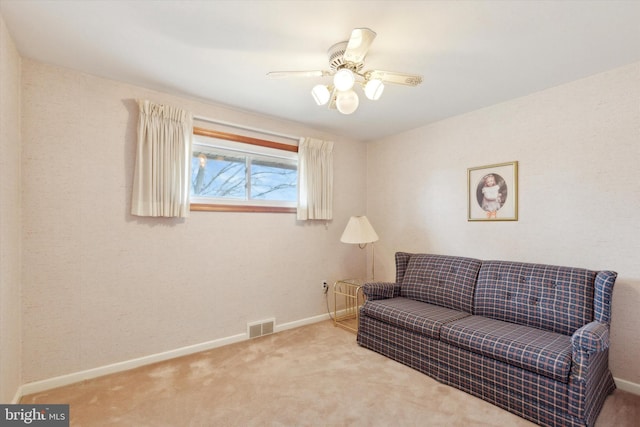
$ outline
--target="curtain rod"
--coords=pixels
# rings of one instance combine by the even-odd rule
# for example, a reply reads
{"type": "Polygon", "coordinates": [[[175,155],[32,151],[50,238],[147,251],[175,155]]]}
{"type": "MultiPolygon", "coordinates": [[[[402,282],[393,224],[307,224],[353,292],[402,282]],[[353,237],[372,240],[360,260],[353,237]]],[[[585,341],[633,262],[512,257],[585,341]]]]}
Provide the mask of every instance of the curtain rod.
{"type": "Polygon", "coordinates": [[[196,120],[212,123],[239,129],[257,132],[261,133],[293,140],[299,143],[300,137],[261,129],[232,123],[200,116],[195,116],[194,114],[193,119],[196,120]]]}

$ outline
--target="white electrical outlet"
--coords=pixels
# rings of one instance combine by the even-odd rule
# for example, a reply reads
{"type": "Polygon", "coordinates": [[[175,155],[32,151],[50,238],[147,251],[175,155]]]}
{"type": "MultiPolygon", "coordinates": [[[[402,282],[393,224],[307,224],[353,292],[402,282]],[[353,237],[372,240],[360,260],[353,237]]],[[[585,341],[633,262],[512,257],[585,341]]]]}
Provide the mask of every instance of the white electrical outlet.
{"type": "Polygon", "coordinates": [[[322,283],[322,288],[325,293],[328,291],[328,282],[325,280],[323,280],[322,283]]]}

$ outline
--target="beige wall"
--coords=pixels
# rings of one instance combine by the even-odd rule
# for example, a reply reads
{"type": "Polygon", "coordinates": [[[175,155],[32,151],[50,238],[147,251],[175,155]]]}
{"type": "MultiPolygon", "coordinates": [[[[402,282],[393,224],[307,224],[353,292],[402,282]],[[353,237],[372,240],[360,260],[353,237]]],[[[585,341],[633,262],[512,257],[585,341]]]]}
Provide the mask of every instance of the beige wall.
{"type": "Polygon", "coordinates": [[[20,338],[21,328],[20,321],[21,229],[20,206],[21,202],[20,179],[20,155],[21,151],[20,132],[20,58],[5,25],[4,19],[0,15],[0,402],[7,403],[12,401],[21,383],[21,353],[20,338]]]}
{"type": "Polygon", "coordinates": [[[90,76],[23,59],[23,191],[24,215],[23,370],[26,383],[245,333],[247,323],[274,317],[278,326],[327,313],[320,280],[363,275],[365,266],[364,252],[338,241],[350,215],[365,213],[365,145],[289,123],[90,76]],[[195,211],[185,220],[137,218],[129,214],[135,147],[136,97],[189,109],[193,114],[289,134],[334,140],[335,187],[334,220],[328,223],[296,222],[295,214],[208,213],[195,211]]]}
{"type": "Polygon", "coordinates": [[[599,269],[613,269],[619,273],[614,292],[610,366],[615,377],[640,385],[640,365],[637,360],[640,350],[640,261],[640,171],[640,62],[628,66],[446,120],[368,145],[368,178],[367,213],[380,237],[376,255],[376,273],[381,278],[394,279],[393,254],[397,251],[429,252],[492,259],[518,260],[599,269]],[[519,161],[519,220],[515,222],[467,222],[467,168],[509,161],[519,161]]]}

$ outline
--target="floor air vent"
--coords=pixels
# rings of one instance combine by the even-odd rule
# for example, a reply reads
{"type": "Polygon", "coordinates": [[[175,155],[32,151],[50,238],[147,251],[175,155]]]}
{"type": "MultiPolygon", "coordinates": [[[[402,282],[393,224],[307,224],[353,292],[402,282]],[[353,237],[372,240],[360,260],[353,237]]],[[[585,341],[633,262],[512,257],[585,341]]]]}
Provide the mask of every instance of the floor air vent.
{"type": "Polygon", "coordinates": [[[265,335],[272,334],[274,331],[275,319],[268,319],[262,321],[250,323],[247,324],[249,338],[251,339],[265,335]]]}

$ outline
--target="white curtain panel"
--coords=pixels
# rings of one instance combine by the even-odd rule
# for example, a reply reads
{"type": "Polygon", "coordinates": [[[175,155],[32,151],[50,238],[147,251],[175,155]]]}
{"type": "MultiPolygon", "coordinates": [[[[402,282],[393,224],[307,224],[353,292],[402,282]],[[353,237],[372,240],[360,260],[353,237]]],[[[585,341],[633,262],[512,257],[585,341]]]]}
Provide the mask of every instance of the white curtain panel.
{"type": "Polygon", "coordinates": [[[309,138],[302,138],[299,144],[298,153],[299,160],[298,165],[298,197],[297,220],[331,220],[333,204],[333,142],[309,138]]]}
{"type": "Polygon", "coordinates": [[[187,217],[189,213],[190,164],[192,137],[192,113],[170,106],[155,104],[146,100],[139,100],[138,143],[133,186],[131,214],[138,216],[165,217],[187,217]]]}

